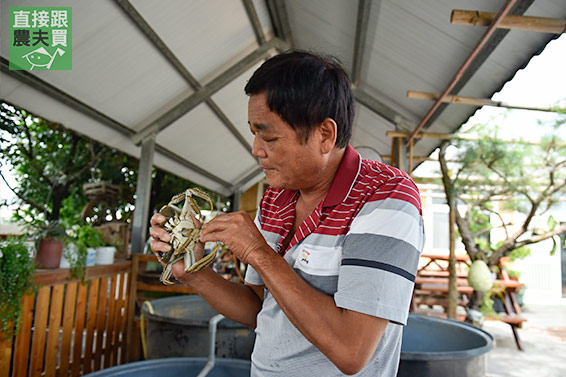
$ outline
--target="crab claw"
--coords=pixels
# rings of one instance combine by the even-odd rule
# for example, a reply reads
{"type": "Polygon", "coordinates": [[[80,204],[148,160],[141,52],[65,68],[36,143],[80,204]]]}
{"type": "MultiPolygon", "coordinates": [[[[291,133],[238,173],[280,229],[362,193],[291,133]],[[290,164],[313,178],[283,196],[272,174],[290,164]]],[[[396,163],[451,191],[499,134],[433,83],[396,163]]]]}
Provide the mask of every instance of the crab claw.
{"type": "Polygon", "coordinates": [[[159,212],[161,214],[167,218],[169,218],[181,213],[181,210],[178,208],[172,205],[166,205],[162,207],[159,212]]]}

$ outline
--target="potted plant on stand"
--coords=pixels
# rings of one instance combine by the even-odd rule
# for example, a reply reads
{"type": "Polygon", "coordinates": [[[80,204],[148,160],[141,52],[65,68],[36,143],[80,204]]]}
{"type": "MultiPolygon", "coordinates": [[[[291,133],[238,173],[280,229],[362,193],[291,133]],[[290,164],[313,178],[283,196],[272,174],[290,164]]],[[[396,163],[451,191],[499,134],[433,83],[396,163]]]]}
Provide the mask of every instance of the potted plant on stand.
{"type": "Polygon", "coordinates": [[[101,232],[87,224],[76,224],[71,227],[70,232],[71,236],[70,241],[64,251],[61,268],[70,268],[71,272],[71,278],[76,278],[80,280],[84,279],[86,272],[86,267],[95,264],[96,250],[105,244],[102,238],[101,232]]]}
{"type": "Polygon", "coordinates": [[[21,322],[22,298],[25,294],[30,293],[34,290],[33,275],[35,269],[32,256],[24,243],[24,239],[14,238],[10,238],[0,242],[0,331],[5,339],[10,339],[17,334],[21,322]]]}
{"type": "Polygon", "coordinates": [[[37,252],[35,260],[38,264],[38,267],[46,269],[54,268],[58,268],[61,258],[64,242],[70,238],[68,236],[58,220],[54,220],[43,223],[36,223],[35,225],[37,229],[34,235],[37,252]]]}

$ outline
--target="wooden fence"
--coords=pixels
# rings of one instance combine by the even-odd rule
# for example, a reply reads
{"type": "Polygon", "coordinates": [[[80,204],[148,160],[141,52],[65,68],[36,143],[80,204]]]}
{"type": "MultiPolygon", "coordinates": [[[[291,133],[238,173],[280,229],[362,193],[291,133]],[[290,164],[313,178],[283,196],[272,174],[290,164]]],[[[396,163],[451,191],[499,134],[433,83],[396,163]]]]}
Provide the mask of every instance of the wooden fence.
{"type": "Polygon", "coordinates": [[[69,270],[40,270],[35,277],[35,283],[39,288],[36,294],[27,296],[23,300],[23,321],[19,333],[10,341],[0,340],[0,377],[49,376],[60,377],[77,376],[112,366],[124,363],[126,359],[126,330],[128,323],[128,295],[129,297],[131,263],[123,261],[113,265],[88,267],[84,284],[74,280],[68,280],[69,270]]]}

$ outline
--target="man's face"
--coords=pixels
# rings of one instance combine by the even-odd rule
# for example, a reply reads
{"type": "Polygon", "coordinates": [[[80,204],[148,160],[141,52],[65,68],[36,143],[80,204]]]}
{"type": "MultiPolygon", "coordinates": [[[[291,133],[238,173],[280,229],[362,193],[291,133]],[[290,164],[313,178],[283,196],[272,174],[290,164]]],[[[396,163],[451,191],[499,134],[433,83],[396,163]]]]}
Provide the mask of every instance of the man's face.
{"type": "Polygon", "coordinates": [[[323,166],[323,159],[321,155],[316,130],[311,134],[308,141],[302,144],[295,130],[277,114],[269,110],[265,93],[251,95],[248,106],[248,116],[250,131],[254,134],[253,155],[258,158],[259,162],[265,173],[269,185],[276,188],[295,189],[304,189],[314,186],[323,166]]]}

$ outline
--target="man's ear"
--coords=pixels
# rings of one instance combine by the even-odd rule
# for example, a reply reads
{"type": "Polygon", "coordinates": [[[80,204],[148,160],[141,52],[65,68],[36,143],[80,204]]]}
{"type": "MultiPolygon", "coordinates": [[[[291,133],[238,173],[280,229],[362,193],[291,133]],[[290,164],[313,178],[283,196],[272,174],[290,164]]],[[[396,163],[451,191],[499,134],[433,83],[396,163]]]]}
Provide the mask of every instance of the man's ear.
{"type": "Polygon", "coordinates": [[[321,143],[321,152],[324,154],[330,153],[330,152],[334,147],[336,142],[337,132],[337,126],[334,120],[330,118],[325,118],[319,126],[319,131],[321,143]]]}

